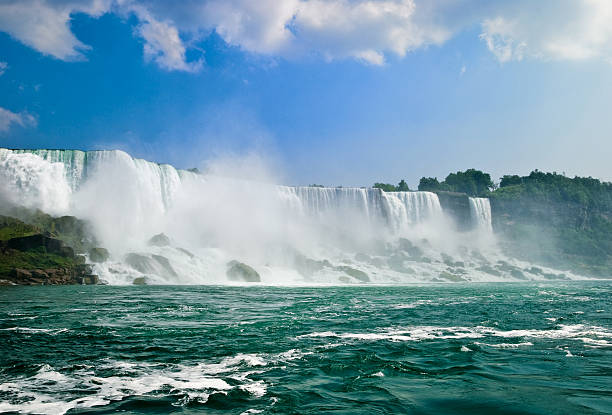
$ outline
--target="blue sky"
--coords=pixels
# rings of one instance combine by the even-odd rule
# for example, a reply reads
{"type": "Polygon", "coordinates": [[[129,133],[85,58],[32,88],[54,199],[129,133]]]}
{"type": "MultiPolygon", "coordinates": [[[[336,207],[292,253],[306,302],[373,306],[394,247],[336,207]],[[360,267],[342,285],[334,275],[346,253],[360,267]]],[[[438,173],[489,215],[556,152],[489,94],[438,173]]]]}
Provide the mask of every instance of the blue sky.
{"type": "Polygon", "coordinates": [[[612,4],[602,0],[542,1],[537,8],[527,1],[450,0],[437,2],[410,0],[288,0],[284,1],[208,0],[182,2],[110,0],[0,0],[0,147],[33,148],[123,149],[138,157],[183,167],[202,166],[209,160],[229,155],[258,154],[278,170],[286,184],[369,185],[376,181],[397,182],[404,177],[413,188],[421,176],[445,177],[448,172],[473,167],[490,172],[495,179],[506,173],[526,174],[535,168],[612,180],[612,119],[609,115],[612,93],[612,4]]]}

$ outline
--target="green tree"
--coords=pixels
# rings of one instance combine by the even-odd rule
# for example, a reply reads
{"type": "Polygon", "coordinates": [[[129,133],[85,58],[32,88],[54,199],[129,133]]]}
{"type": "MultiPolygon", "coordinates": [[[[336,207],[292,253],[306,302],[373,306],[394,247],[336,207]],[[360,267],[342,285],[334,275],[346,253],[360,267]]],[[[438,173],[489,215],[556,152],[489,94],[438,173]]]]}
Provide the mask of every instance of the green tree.
{"type": "Polygon", "coordinates": [[[405,181],[406,180],[402,179],[396,188],[397,191],[401,191],[403,192],[410,191],[409,187],[405,181]]]}
{"type": "Polygon", "coordinates": [[[386,183],[375,183],[373,187],[376,188],[380,189],[386,192],[393,192],[397,191],[397,189],[394,185],[386,183]]]}
{"type": "Polygon", "coordinates": [[[418,189],[420,191],[434,191],[441,190],[441,185],[437,178],[427,177],[422,177],[419,182],[418,189]]]}
{"type": "Polygon", "coordinates": [[[471,196],[485,196],[495,189],[495,186],[489,174],[475,169],[469,169],[464,172],[458,171],[459,172],[449,174],[446,178],[444,182],[450,187],[452,191],[465,193],[471,196]]]}

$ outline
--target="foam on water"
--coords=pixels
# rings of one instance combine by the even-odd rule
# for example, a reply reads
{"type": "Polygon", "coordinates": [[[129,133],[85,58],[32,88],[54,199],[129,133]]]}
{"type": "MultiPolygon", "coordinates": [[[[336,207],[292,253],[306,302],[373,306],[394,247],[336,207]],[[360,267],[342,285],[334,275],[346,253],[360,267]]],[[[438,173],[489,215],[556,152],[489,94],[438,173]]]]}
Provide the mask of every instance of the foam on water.
{"type": "MultiPolygon", "coordinates": [[[[513,330],[500,330],[495,328],[483,326],[469,327],[450,327],[420,326],[403,329],[391,329],[386,331],[371,333],[348,333],[324,332],[316,332],[299,336],[298,338],[318,337],[368,341],[423,341],[439,339],[470,339],[493,338],[513,338],[520,339],[524,338],[543,339],[574,339],[590,345],[599,345],[603,346],[610,345],[609,340],[612,340],[612,331],[603,327],[587,326],[580,324],[572,325],[559,325],[556,329],[544,330],[531,329],[513,330]]],[[[508,344],[504,343],[486,345],[494,347],[518,347],[533,344],[529,342],[508,344]]]]}

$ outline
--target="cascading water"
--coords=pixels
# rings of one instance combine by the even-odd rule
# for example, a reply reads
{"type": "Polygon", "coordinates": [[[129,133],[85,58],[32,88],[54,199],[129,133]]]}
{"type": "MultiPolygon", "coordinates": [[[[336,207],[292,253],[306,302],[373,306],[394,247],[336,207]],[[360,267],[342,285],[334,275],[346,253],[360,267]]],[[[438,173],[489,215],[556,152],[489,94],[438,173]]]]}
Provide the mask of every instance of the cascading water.
{"type": "MultiPolygon", "coordinates": [[[[137,277],[145,278],[148,283],[197,284],[226,282],[227,263],[239,260],[255,268],[264,283],[337,283],[507,280],[525,272],[527,265],[503,257],[490,239],[484,244],[471,236],[453,232],[450,219],[445,216],[436,194],[428,192],[387,192],[371,188],[288,187],[195,173],[134,158],[121,151],[13,150],[1,149],[0,154],[1,203],[40,209],[55,215],[70,214],[90,221],[98,239],[111,253],[111,259],[94,267],[103,280],[113,284],[129,284],[137,277]],[[170,246],[152,246],[146,243],[150,237],[163,231],[171,240],[170,246]],[[134,264],[135,258],[149,263],[134,264]]],[[[491,211],[488,199],[470,198],[470,205],[477,233],[491,234],[491,211]]],[[[525,277],[537,280],[540,276],[527,273],[525,277]]]]}
{"type": "Polygon", "coordinates": [[[489,198],[478,198],[470,197],[469,199],[471,216],[476,228],[488,232],[492,232],[492,218],[490,202],[489,198]]]}

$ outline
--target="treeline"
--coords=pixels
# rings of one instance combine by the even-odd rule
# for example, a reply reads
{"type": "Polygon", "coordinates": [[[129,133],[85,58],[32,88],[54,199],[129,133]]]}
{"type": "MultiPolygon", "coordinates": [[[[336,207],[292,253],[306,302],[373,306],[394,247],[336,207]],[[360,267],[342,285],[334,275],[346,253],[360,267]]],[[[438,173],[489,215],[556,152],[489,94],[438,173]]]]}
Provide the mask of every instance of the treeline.
{"type": "Polygon", "coordinates": [[[372,188],[377,188],[382,190],[386,192],[410,191],[409,187],[403,178],[398,184],[397,186],[393,185],[394,184],[382,183],[375,183],[372,188]]]}
{"type": "Polygon", "coordinates": [[[437,178],[427,177],[421,177],[418,187],[418,191],[446,191],[464,193],[473,197],[487,197],[496,187],[489,174],[475,169],[469,169],[463,172],[450,173],[441,183],[437,178]]]}

